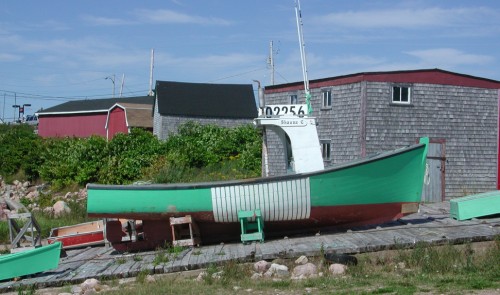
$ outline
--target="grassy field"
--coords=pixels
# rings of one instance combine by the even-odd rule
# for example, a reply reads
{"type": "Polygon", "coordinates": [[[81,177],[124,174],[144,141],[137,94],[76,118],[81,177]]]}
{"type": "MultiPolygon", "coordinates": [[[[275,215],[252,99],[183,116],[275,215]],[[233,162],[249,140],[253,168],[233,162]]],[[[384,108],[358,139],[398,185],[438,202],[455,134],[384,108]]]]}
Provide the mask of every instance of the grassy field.
{"type": "MultiPolygon", "coordinates": [[[[119,284],[119,279],[103,282],[107,286],[99,294],[268,294],[473,294],[500,294],[500,237],[494,241],[459,245],[430,246],[425,244],[417,244],[415,248],[362,254],[357,255],[358,265],[348,267],[347,273],[341,276],[328,275],[328,264],[320,258],[312,258],[313,262],[320,267],[320,271],[324,272],[323,277],[301,280],[262,278],[255,280],[251,279],[253,263],[239,264],[231,262],[218,267],[212,266],[205,271],[209,274],[200,281],[195,280],[196,274],[190,277],[183,274],[156,275],[153,283],[146,279],[147,273],[140,273],[133,283],[119,284]],[[213,278],[213,273],[218,273],[219,278],[213,278]]],[[[285,262],[292,270],[293,260],[285,262]]]]}

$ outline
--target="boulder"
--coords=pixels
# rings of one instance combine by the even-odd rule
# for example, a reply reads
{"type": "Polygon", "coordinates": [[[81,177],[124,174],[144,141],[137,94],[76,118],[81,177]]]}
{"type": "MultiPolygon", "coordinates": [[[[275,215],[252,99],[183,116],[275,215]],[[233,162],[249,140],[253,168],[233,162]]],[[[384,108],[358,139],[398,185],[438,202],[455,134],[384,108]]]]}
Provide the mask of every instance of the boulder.
{"type": "Polygon", "coordinates": [[[317,266],[313,264],[308,262],[308,263],[301,265],[296,266],[293,270],[292,275],[292,277],[299,278],[297,277],[305,278],[313,276],[313,277],[318,275],[318,271],[317,266]]]}
{"type": "Polygon", "coordinates": [[[307,257],[303,255],[304,256],[301,256],[295,260],[295,264],[303,265],[307,263],[308,263],[308,259],[307,257]]]}
{"type": "Polygon", "coordinates": [[[284,277],[289,275],[289,271],[287,266],[279,264],[273,263],[272,263],[269,269],[263,274],[268,277],[275,276],[280,277],[284,277]]]}
{"type": "Polygon", "coordinates": [[[55,216],[59,216],[66,213],[70,213],[71,211],[71,210],[65,201],[57,201],[53,206],[53,211],[55,216]]]}
{"type": "Polygon", "coordinates": [[[99,291],[101,288],[100,283],[97,279],[93,278],[85,280],[81,285],[80,284],[81,289],[84,293],[88,290],[90,290],[99,291]]]}
{"type": "Polygon", "coordinates": [[[256,262],[254,265],[254,270],[259,273],[263,273],[267,271],[270,267],[271,265],[272,264],[264,260],[263,260],[256,262]]]}
{"type": "Polygon", "coordinates": [[[331,265],[330,264],[329,270],[332,275],[342,275],[346,272],[347,268],[347,266],[342,264],[335,263],[331,265]]]}

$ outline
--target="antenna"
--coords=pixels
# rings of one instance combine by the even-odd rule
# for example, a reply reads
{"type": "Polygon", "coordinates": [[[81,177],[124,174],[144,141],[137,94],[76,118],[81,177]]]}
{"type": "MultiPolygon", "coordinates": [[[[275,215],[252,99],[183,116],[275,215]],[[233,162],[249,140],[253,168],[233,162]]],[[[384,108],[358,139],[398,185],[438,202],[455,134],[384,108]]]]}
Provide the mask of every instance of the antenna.
{"type": "Polygon", "coordinates": [[[153,89],[152,91],[153,83],[153,77],[154,59],[154,49],[151,49],[151,53],[150,70],[150,74],[149,87],[149,91],[148,95],[151,96],[153,96],[153,89]]]}
{"type": "Polygon", "coordinates": [[[302,70],[304,82],[304,86],[306,102],[308,109],[308,114],[312,114],[312,108],[310,102],[311,97],[309,89],[309,83],[307,69],[307,65],[305,51],[305,45],[303,37],[303,29],[302,31],[303,26],[300,5],[300,0],[295,1],[296,7],[295,5],[296,15],[297,27],[299,40],[300,50],[301,56],[302,70]]]}

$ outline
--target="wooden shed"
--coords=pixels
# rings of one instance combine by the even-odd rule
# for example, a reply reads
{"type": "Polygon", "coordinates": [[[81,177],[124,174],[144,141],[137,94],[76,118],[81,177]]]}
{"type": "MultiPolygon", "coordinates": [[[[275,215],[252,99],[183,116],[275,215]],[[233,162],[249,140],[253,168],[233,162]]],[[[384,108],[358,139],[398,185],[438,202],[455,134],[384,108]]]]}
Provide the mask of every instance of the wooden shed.
{"type": "Polygon", "coordinates": [[[107,137],[107,131],[106,126],[108,117],[108,113],[111,107],[118,103],[128,103],[148,105],[151,110],[153,103],[153,97],[149,96],[143,96],[139,97],[116,98],[104,99],[83,100],[69,101],[41,111],[36,113],[39,121],[38,126],[38,134],[42,137],[88,137],[92,135],[107,137]]]}
{"type": "Polygon", "coordinates": [[[203,124],[213,124],[224,127],[233,127],[245,124],[251,124],[257,115],[257,107],[252,85],[250,84],[224,84],[196,83],[165,81],[156,81],[156,95],[154,107],[154,134],[160,139],[164,139],[168,138],[169,134],[176,133],[180,125],[188,121],[194,121],[203,124]]]}
{"type": "MultiPolygon", "coordinates": [[[[440,201],[448,197],[458,197],[473,193],[478,193],[499,188],[499,113],[500,81],[435,69],[380,72],[369,72],[319,79],[310,81],[313,111],[312,115],[318,118],[318,130],[324,158],[325,167],[357,158],[415,143],[419,137],[430,136],[431,144],[428,157],[429,179],[422,197],[424,201],[440,201]]],[[[266,105],[279,104],[304,103],[303,81],[265,87],[266,105]]],[[[273,131],[266,131],[268,140],[269,160],[269,170],[271,175],[278,175],[287,173],[289,157],[278,152],[283,149],[273,131]]]]}
{"type": "Polygon", "coordinates": [[[124,103],[117,103],[109,109],[105,126],[106,132],[106,136],[108,140],[112,139],[117,133],[122,133],[126,134],[130,133],[131,128],[141,128],[152,132],[153,128],[152,105],[146,104],[124,103]]]}

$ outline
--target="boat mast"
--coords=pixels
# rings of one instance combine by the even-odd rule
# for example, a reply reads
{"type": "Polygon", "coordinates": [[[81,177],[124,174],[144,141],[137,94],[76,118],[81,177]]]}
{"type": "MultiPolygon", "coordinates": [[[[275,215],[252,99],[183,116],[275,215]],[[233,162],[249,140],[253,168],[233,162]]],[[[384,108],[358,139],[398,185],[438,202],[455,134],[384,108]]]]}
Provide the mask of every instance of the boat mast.
{"type": "Polygon", "coordinates": [[[300,5],[300,0],[295,0],[295,6],[297,26],[298,35],[300,48],[301,60],[304,83],[305,98],[308,109],[308,114],[312,114],[312,109],[310,101],[311,95],[309,89],[309,83],[307,69],[307,65],[305,51],[305,45],[303,35],[303,26],[300,5]]]}

